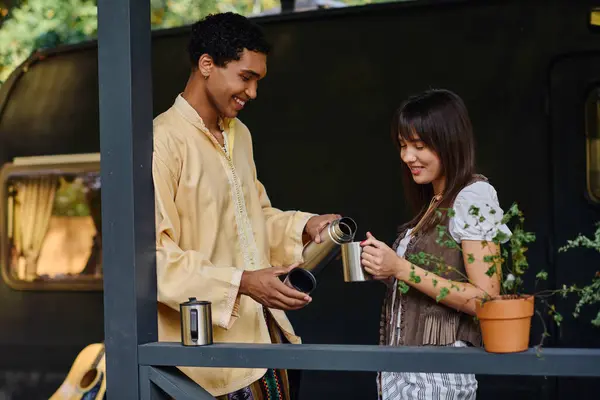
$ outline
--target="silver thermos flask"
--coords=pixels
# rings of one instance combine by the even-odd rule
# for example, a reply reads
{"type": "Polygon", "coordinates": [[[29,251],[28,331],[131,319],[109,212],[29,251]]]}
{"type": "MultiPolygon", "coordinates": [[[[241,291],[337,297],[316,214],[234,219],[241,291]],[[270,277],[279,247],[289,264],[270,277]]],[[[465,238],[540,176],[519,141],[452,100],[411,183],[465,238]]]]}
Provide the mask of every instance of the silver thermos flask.
{"type": "Polygon", "coordinates": [[[317,243],[313,241],[306,244],[303,250],[303,255],[304,263],[288,273],[284,283],[304,293],[311,293],[316,287],[316,275],[335,257],[339,254],[342,244],[351,242],[353,240],[357,230],[357,225],[354,220],[348,217],[343,217],[333,221],[324,228],[320,233],[321,243],[317,243]]]}
{"type": "Polygon", "coordinates": [[[199,346],[208,345],[213,343],[212,319],[211,308],[211,302],[207,301],[198,301],[195,297],[191,297],[188,302],[180,303],[181,333],[181,341],[184,346],[199,346]]]}

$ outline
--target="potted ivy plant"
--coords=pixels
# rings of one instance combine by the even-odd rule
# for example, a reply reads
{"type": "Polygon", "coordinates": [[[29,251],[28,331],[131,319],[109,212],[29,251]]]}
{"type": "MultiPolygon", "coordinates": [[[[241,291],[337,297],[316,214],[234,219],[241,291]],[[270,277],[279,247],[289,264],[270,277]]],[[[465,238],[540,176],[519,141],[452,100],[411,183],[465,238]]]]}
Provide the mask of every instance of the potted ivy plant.
{"type": "MultiPolygon", "coordinates": [[[[500,220],[488,221],[485,215],[492,216],[498,213],[495,209],[482,210],[474,205],[469,208],[470,221],[466,224],[465,229],[470,225],[480,227],[485,238],[487,233],[494,233],[491,243],[496,244],[494,252],[488,241],[482,240],[482,247],[490,247],[490,253],[483,258],[488,267],[486,274],[491,277],[498,273],[501,283],[500,296],[492,296],[481,288],[482,296],[476,299],[476,317],[479,321],[485,350],[494,353],[507,353],[520,352],[528,349],[532,317],[534,313],[534,304],[536,300],[543,304],[559,326],[563,317],[548,300],[552,296],[558,294],[565,296],[569,293],[578,292],[582,290],[574,286],[564,286],[555,290],[542,290],[532,293],[524,291],[524,281],[529,265],[526,254],[529,245],[536,240],[535,233],[524,230],[524,215],[515,202],[500,220]],[[497,228],[504,223],[512,230],[512,236],[497,228]]],[[[445,262],[443,258],[428,253],[421,252],[407,257],[412,264],[432,266],[433,273],[443,276],[448,272],[453,271],[459,274],[463,280],[474,284],[467,276],[445,262]]],[[[442,246],[455,249],[462,252],[461,246],[453,239],[445,225],[439,223],[436,227],[437,233],[437,243],[442,246]]],[[[441,302],[453,290],[462,290],[450,280],[448,287],[442,287],[436,300],[441,302]]],[[[436,213],[440,221],[444,214],[451,218],[455,215],[454,209],[436,209],[436,213]]],[[[543,270],[535,275],[536,287],[538,282],[547,280],[548,274],[543,270]]],[[[403,293],[410,289],[406,282],[399,282],[399,288],[403,293]]],[[[412,272],[410,280],[418,284],[421,278],[412,272]]],[[[544,330],[538,350],[548,333],[542,317],[544,330]]],[[[467,254],[465,258],[470,264],[475,261],[473,254],[467,254]]]]}

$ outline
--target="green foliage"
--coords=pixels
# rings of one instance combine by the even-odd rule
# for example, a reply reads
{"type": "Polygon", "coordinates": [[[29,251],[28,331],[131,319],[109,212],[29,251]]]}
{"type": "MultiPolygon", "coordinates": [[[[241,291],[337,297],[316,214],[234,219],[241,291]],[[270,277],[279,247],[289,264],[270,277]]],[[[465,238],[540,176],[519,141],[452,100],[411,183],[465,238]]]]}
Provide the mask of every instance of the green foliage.
{"type": "MultiPolygon", "coordinates": [[[[71,44],[96,38],[97,34],[97,0],[14,0],[6,4],[0,1],[0,74],[0,85],[7,79],[11,72],[27,59],[32,52],[65,44],[71,44]]],[[[151,25],[153,29],[171,28],[190,24],[211,13],[232,11],[244,15],[251,15],[273,10],[280,5],[280,0],[150,0],[151,10],[151,25]]],[[[354,6],[373,3],[381,3],[389,0],[340,0],[339,4],[354,6]]]]}
{"type": "Polygon", "coordinates": [[[82,178],[77,178],[69,183],[61,176],[59,183],[59,187],[56,192],[52,214],[56,216],[67,216],[71,217],[80,216],[86,216],[90,215],[86,194],[88,190],[82,178]]]}
{"type": "MultiPolygon", "coordinates": [[[[573,312],[574,317],[578,317],[583,306],[587,305],[600,304],[600,271],[597,271],[594,276],[591,283],[579,289],[577,289],[579,294],[579,300],[575,307],[574,314],[573,312]]],[[[594,250],[600,253],[600,223],[596,223],[596,230],[593,238],[589,238],[580,234],[574,240],[568,240],[566,245],[560,248],[558,252],[565,252],[572,249],[579,248],[585,248],[594,250]]],[[[593,325],[600,327],[600,309],[595,318],[591,321],[593,325]]]]}
{"type": "MultiPolygon", "coordinates": [[[[0,84],[5,81],[12,71],[22,63],[34,50],[50,48],[65,44],[71,44],[96,38],[97,34],[97,0],[23,0],[20,4],[10,9],[0,8],[1,21],[0,34],[0,84]]],[[[151,24],[153,28],[170,28],[190,24],[210,13],[231,11],[246,15],[265,11],[279,5],[279,0],[205,0],[200,2],[192,0],[151,0],[151,24]]]]}
{"type": "Polygon", "coordinates": [[[421,282],[421,277],[415,274],[414,269],[410,272],[410,278],[409,278],[411,282],[417,283],[417,284],[421,282]]]}
{"type": "MultiPolygon", "coordinates": [[[[472,220],[465,227],[480,227],[482,237],[489,237],[493,231],[494,235],[491,241],[497,250],[483,256],[482,260],[487,266],[486,275],[491,277],[498,273],[501,283],[500,295],[510,298],[518,298],[525,295],[523,287],[529,266],[526,253],[529,245],[536,240],[535,234],[524,229],[524,215],[515,202],[501,219],[490,222],[479,207],[471,206],[468,213],[472,220]],[[509,225],[512,232],[510,236],[497,228],[503,224],[509,225]]],[[[597,272],[591,283],[581,289],[575,285],[564,285],[559,289],[539,291],[533,294],[546,308],[548,313],[558,326],[562,323],[563,317],[547,299],[558,294],[565,298],[572,293],[580,297],[573,314],[577,318],[583,306],[600,303],[600,272],[597,272]]],[[[443,258],[432,254],[421,252],[406,257],[413,265],[428,266],[434,274],[444,277],[451,273],[476,286],[464,273],[447,264],[443,258]]],[[[560,249],[561,252],[580,247],[592,249],[600,252],[600,224],[598,224],[594,237],[590,238],[580,235],[573,240],[568,241],[566,246],[560,249]]],[[[462,252],[462,248],[451,236],[446,226],[439,224],[436,228],[436,241],[438,245],[462,252]]],[[[443,285],[437,279],[433,286],[440,289],[435,300],[439,302],[449,295],[451,289],[460,290],[453,279],[447,279],[447,284],[443,285]]],[[[456,214],[453,209],[440,209],[435,212],[441,218],[445,214],[450,218],[456,214]]],[[[536,282],[548,280],[548,273],[544,269],[535,275],[536,282]]],[[[420,278],[413,267],[410,276],[410,283],[419,284],[420,278]]],[[[481,302],[492,300],[492,296],[480,287],[482,293],[481,302]]],[[[600,327],[600,310],[591,324],[600,327]]],[[[475,263],[476,259],[473,254],[466,254],[468,264],[475,263]]],[[[481,244],[482,248],[490,248],[490,242],[482,239],[481,244]]],[[[486,212],[491,216],[497,215],[498,211],[491,208],[486,212]]],[[[403,294],[409,290],[405,283],[400,281],[399,285],[403,285],[403,294]]],[[[545,328],[541,341],[549,335],[545,328]]]]}
{"type": "MultiPolygon", "coordinates": [[[[588,305],[596,304],[600,303],[600,275],[597,273],[592,282],[592,283],[580,289],[580,295],[578,303],[577,303],[573,314],[576,319],[579,315],[583,306],[588,305]]],[[[597,327],[600,327],[600,309],[591,323],[597,327]]]]}
{"type": "Polygon", "coordinates": [[[446,287],[442,287],[444,288],[441,288],[440,292],[436,298],[437,303],[438,302],[440,301],[449,294],[450,290],[446,287]]]}
{"type": "MultiPolygon", "coordinates": [[[[529,243],[534,242],[536,238],[534,233],[525,231],[523,227],[524,221],[523,215],[515,202],[500,220],[495,219],[492,224],[486,217],[482,209],[472,205],[469,209],[468,214],[472,219],[466,226],[479,227],[483,237],[489,237],[491,232],[495,233],[490,241],[497,245],[498,251],[485,255],[482,261],[488,265],[486,275],[491,277],[498,273],[501,277],[501,295],[516,295],[521,293],[524,282],[523,278],[529,266],[526,255],[529,243]],[[503,224],[508,225],[515,220],[510,238],[508,234],[498,228],[503,224]],[[508,242],[508,250],[502,248],[502,244],[508,242]]],[[[434,265],[434,273],[444,276],[452,272],[461,276],[468,282],[467,277],[455,268],[447,265],[442,258],[422,252],[408,256],[408,260],[417,265],[434,265]]],[[[439,223],[436,227],[437,234],[436,243],[443,247],[462,251],[461,247],[450,234],[446,226],[439,223]]],[[[439,217],[447,216],[451,218],[456,215],[452,208],[435,210],[439,217]]],[[[467,261],[470,265],[476,261],[473,254],[467,254],[467,261]]],[[[498,211],[488,206],[487,214],[493,216],[497,215],[498,211]]],[[[488,240],[481,240],[481,248],[490,248],[488,240]]],[[[547,274],[538,274],[537,279],[542,280],[547,279],[547,274]]],[[[438,297],[438,301],[443,299],[449,292],[444,291],[444,295],[438,297]]],[[[417,277],[411,275],[411,280],[415,281],[417,277]]],[[[485,293],[485,298],[490,298],[489,294],[485,293]]]]}
{"type": "Polygon", "coordinates": [[[19,6],[12,8],[5,18],[0,29],[0,78],[0,82],[4,81],[12,71],[28,57],[34,49],[40,49],[54,47],[60,44],[69,44],[79,42],[95,36],[97,31],[97,8],[94,0],[26,0],[19,6]]]}
{"type": "Polygon", "coordinates": [[[542,270],[543,271],[538,272],[538,274],[536,274],[536,278],[540,280],[546,280],[548,279],[548,275],[546,271],[542,270]]]}
{"type": "Polygon", "coordinates": [[[409,290],[410,289],[408,285],[404,282],[403,281],[399,281],[398,283],[398,287],[401,292],[401,293],[406,294],[409,290]]]}

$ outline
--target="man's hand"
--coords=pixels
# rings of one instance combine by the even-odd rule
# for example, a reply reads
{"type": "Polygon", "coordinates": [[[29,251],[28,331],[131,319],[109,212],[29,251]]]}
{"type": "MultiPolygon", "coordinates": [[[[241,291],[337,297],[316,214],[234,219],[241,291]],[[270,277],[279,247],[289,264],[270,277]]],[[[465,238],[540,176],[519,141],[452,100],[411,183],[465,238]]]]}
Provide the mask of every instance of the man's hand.
{"type": "Polygon", "coordinates": [[[295,264],[288,267],[274,267],[253,271],[244,271],[241,278],[239,293],[250,297],[259,303],[270,308],[285,310],[296,310],[302,308],[312,301],[311,297],[284,284],[278,277],[288,273],[299,265],[295,264]]]}
{"type": "Polygon", "coordinates": [[[314,216],[310,218],[307,222],[305,226],[304,231],[311,239],[317,243],[321,243],[320,233],[324,227],[333,221],[342,217],[337,214],[326,214],[324,215],[314,216]]]}

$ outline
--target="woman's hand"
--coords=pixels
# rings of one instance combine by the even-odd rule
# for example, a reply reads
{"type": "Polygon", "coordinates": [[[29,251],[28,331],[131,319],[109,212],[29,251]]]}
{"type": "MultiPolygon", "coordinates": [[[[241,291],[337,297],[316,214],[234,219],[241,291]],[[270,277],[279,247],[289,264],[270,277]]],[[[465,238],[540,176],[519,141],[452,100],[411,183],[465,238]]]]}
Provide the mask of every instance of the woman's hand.
{"type": "Polygon", "coordinates": [[[368,231],[367,239],[360,244],[362,248],[361,262],[367,272],[372,275],[375,280],[384,280],[390,277],[394,277],[398,278],[402,273],[404,268],[403,261],[391,248],[384,243],[378,240],[368,231]]]}

